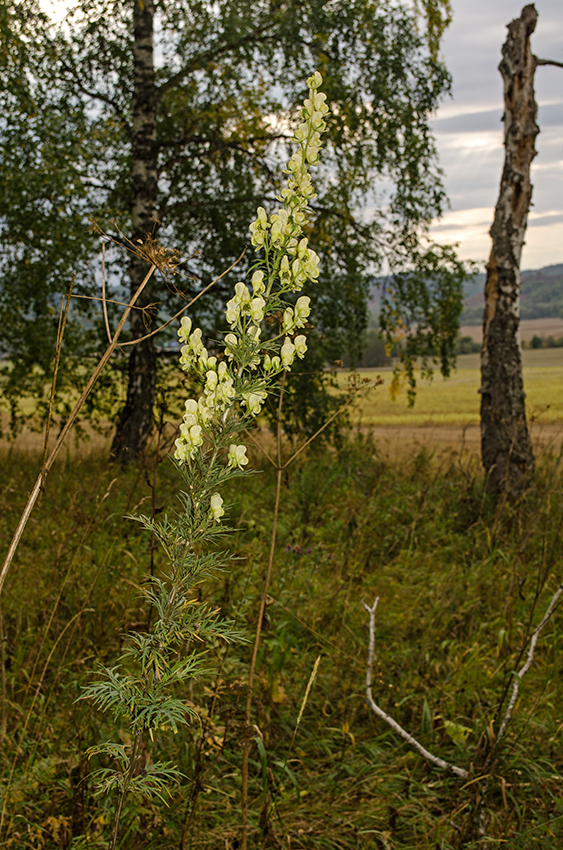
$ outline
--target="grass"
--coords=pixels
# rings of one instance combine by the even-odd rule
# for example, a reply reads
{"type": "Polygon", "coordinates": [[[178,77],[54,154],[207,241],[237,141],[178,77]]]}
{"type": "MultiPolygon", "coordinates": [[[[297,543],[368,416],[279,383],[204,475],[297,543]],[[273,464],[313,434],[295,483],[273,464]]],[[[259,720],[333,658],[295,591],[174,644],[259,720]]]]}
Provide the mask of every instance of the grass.
{"type": "MultiPolygon", "coordinates": [[[[437,374],[431,382],[418,380],[416,404],[409,409],[404,390],[394,401],[389,392],[392,370],[389,366],[378,370],[361,370],[362,377],[371,378],[381,374],[386,384],[367,396],[357,407],[357,418],[366,425],[394,426],[399,425],[415,426],[432,423],[441,425],[478,423],[480,400],[478,392],[480,384],[479,355],[459,355],[457,369],[449,379],[445,380],[437,374]]],[[[527,408],[530,418],[549,424],[563,422],[563,348],[532,351],[524,351],[524,382],[527,395],[527,408]]],[[[344,384],[347,379],[346,373],[340,372],[340,381],[344,384]]]]}
{"type": "MultiPolygon", "coordinates": [[[[563,481],[556,457],[541,456],[536,481],[521,504],[494,511],[484,495],[478,467],[471,461],[433,463],[427,450],[394,462],[384,461],[365,431],[335,450],[314,452],[290,469],[285,481],[274,575],[259,662],[251,763],[251,846],[346,850],[478,847],[479,783],[464,784],[430,767],[367,711],[364,694],[367,620],[359,601],[381,597],[377,616],[375,694],[382,706],[438,755],[491,776],[484,805],[491,843],[529,850],[560,847],[563,840],[559,743],[563,727],[560,612],[542,634],[534,666],[522,684],[521,697],[507,741],[491,766],[486,760],[494,718],[531,621],[537,622],[561,576],[560,492],[563,481]],[[466,744],[456,744],[448,734],[446,720],[471,729],[466,744]],[[291,747],[306,687],[319,654],[319,669],[291,747]]],[[[151,506],[152,468],[116,472],[97,451],[58,462],[26,534],[2,599],[4,693],[0,783],[8,806],[0,846],[22,849],[107,847],[109,809],[94,799],[84,749],[107,737],[120,741],[119,729],[75,699],[97,659],[114,664],[129,633],[147,620],[136,590],[150,566],[150,538],[122,516],[151,506]]],[[[166,809],[151,800],[128,806],[122,848],[236,848],[239,819],[240,765],[249,647],[210,646],[212,677],[184,695],[202,718],[186,735],[163,731],[154,737],[159,754],[175,759],[187,778],[166,809]]],[[[204,590],[249,634],[254,627],[271,522],[275,476],[267,469],[232,492],[235,566],[204,590]]],[[[15,452],[1,455],[4,487],[0,496],[0,538],[4,550],[40,458],[15,452]]],[[[176,484],[170,465],[159,469],[155,506],[171,508],[176,484]]]]}

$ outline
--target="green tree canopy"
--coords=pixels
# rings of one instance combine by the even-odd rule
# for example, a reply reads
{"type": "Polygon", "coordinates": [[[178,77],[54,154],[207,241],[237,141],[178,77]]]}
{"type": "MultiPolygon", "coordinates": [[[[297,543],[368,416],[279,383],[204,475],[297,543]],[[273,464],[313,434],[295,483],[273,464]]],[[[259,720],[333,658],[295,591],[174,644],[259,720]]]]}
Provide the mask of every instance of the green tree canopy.
{"type": "MultiPolygon", "coordinates": [[[[359,355],[366,322],[366,297],[371,276],[388,263],[393,268],[424,268],[421,240],[431,219],[440,214],[445,198],[429,118],[450,87],[450,78],[438,54],[439,39],[451,15],[448,1],[397,4],[388,0],[285,0],[219,0],[213,4],[183,0],[81,0],[57,28],[28,0],[9,0],[2,7],[2,92],[6,105],[0,120],[0,190],[6,200],[0,219],[3,248],[0,260],[0,347],[10,353],[11,372],[4,391],[12,398],[44,386],[53,354],[58,304],[74,273],[76,294],[94,294],[100,239],[87,228],[91,217],[116,236],[115,223],[132,239],[143,238],[158,219],[159,239],[192,256],[185,269],[196,275],[195,290],[234,261],[248,241],[248,226],[258,204],[275,205],[292,117],[303,95],[305,78],[318,67],[323,75],[331,112],[326,155],[315,181],[319,194],[313,202],[315,247],[322,258],[322,277],[312,291],[320,340],[319,360],[359,355]]],[[[76,380],[77,363],[94,352],[103,339],[98,307],[87,300],[75,302],[65,345],[73,366],[61,380],[76,380]]],[[[122,256],[112,259],[110,279],[114,295],[123,296],[141,273],[122,256]]],[[[159,283],[147,293],[146,302],[157,302],[162,312],[182,306],[175,288],[159,283]]],[[[156,370],[156,354],[147,350],[129,364],[129,387],[135,374],[156,370]]],[[[254,261],[250,250],[241,265],[217,287],[222,296],[254,261]]],[[[447,302],[457,311],[462,291],[447,272],[447,302]]],[[[216,299],[206,299],[200,308],[213,328],[216,299]]],[[[142,387],[143,402],[152,410],[154,379],[142,387]]],[[[147,432],[131,438],[133,454],[142,448],[147,432]]],[[[412,316],[413,306],[399,300],[391,324],[403,308],[412,316]]],[[[135,338],[147,332],[139,318],[130,331],[135,338]]],[[[397,290],[419,298],[419,284],[397,290]]],[[[432,300],[440,282],[424,291],[432,300]]],[[[417,315],[435,315],[427,306],[417,315]]],[[[435,280],[436,254],[430,262],[435,280]]]]}

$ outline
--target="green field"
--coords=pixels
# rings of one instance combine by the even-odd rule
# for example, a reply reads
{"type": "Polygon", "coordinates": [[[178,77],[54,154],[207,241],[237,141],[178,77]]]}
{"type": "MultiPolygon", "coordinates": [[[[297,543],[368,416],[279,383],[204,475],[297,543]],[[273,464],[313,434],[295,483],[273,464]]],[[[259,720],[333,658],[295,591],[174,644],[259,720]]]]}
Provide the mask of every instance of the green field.
{"type": "MultiPolygon", "coordinates": [[[[394,401],[389,391],[393,371],[391,367],[371,370],[361,370],[362,377],[373,378],[380,374],[385,383],[367,394],[356,406],[356,418],[364,424],[385,426],[452,425],[478,424],[480,397],[478,391],[480,385],[479,354],[459,355],[457,369],[447,381],[437,373],[432,381],[419,380],[417,384],[417,398],[413,408],[409,408],[405,389],[394,401]]],[[[524,379],[527,396],[527,412],[529,418],[545,424],[563,422],[563,348],[524,351],[524,379]]],[[[349,372],[341,372],[338,377],[343,387],[346,383],[349,372]]]]}

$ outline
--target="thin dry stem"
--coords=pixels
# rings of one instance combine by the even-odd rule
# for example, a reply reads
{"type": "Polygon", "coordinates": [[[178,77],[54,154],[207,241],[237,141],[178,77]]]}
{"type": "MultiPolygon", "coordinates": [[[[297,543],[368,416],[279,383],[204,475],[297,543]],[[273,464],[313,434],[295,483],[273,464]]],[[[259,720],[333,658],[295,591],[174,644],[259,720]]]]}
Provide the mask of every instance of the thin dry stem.
{"type": "Polygon", "coordinates": [[[263,621],[268,599],[268,592],[272,573],[277,533],[277,527],[283,470],[282,461],[282,427],[281,418],[286,375],[284,371],[280,393],[277,416],[277,468],[275,501],[268,564],[259,609],[254,643],[250,667],[245,715],[245,724],[242,769],[241,812],[241,850],[247,850],[248,834],[248,773],[250,748],[251,716],[253,692],[257,658],[263,621]]]}
{"type": "MultiPolygon", "coordinates": [[[[48,444],[52,414],[55,396],[58,371],[62,346],[62,342],[72,293],[76,277],[74,272],[70,285],[68,293],[62,300],[60,310],[56,341],[56,349],[52,382],[45,433],[43,457],[42,462],[42,469],[44,469],[48,450],[48,444]]],[[[42,486],[45,486],[43,480],[42,486]]]]}
{"type": "Polygon", "coordinates": [[[378,596],[370,608],[365,602],[361,602],[369,617],[369,642],[368,659],[366,675],[366,692],[368,704],[375,714],[382,719],[396,732],[423,756],[427,761],[436,766],[463,779],[467,779],[469,775],[468,771],[450,763],[432,754],[390,716],[377,705],[372,694],[372,673],[374,656],[375,636],[375,614],[379,600],[378,596]]]}
{"type": "Polygon", "coordinates": [[[275,461],[268,452],[259,441],[255,438],[250,430],[246,429],[245,428],[244,433],[264,455],[268,460],[273,467],[277,466],[275,461]]]}
{"type": "Polygon", "coordinates": [[[106,289],[105,260],[105,242],[102,241],[102,304],[105,326],[108,340],[111,344],[111,333],[107,308],[106,289]]]}
{"type": "Polygon", "coordinates": [[[145,340],[158,333],[167,326],[177,319],[211,288],[240,262],[246,253],[246,247],[237,260],[203,289],[197,295],[193,297],[191,301],[185,305],[173,316],[167,321],[153,331],[140,338],[119,344],[120,348],[138,343],[145,340]]]}
{"type": "Polygon", "coordinates": [[[117,346],[117,342],[129,314],[140,295],[156,269],[153,263],[144,279],[131,299],[123,314],[110,344],[96,367],[75,406],[68,418],[49,456],[43,464],[41,471],[29,497],[13,537],[0,574],[0,594],[20,540],[43,485],[45,478],[64,443],[67,436],[70,431],[79,412],[103,369],[117,346]]]}
{"type": "Polygon", "coordinates": [[[284,465],[283,469],[285,469],[323,432],[329,424],[347,408],[354,398],[350,398],[313,434],[295,453],[294,453],[284,465]]]}

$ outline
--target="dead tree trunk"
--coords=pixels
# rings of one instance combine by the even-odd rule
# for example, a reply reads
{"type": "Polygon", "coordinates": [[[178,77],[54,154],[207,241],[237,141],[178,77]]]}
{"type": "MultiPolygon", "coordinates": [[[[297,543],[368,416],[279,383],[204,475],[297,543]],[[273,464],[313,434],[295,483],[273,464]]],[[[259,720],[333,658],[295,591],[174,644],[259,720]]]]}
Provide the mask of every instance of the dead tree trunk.
{"type": "MultiPolygon", "coordinates": [[[[157,93],[155,85],[154,54],[154,0],[134,0],[133,24],[134,30],[133,56],[134,64],[133,120],[131,144],[131,201],[132,241],[142,240],[155,229],[158,193],[157,152],[156,139],[157,93]]],[[[139,456],[144,449],[152,428],[156,385],[156,371],[157,367],[154,336],[131,347],[128,368],[128,381],[126,403],[121,413],[111,450],[111,459],[126,462],[139,456]]],[[[151,319],[147,325],[147,315],[139,309],[131,312],[131,340],[138,339],[154,329],[151,319]]],[[[132,294],[136,292],[148,269],[146,261],[134,255],[130,259],[129,275],[132,294]]],[[[137,304],[142,308],[154,301],[154,289],[147,286],[137,304]]]]}
{"type": "Polygon", "coordinates": [[[520,17],[508,24],[508,37],[502,49],[503,58],[499,67],[504,83],[504,134],[505,160],[491,234],[493,243],[487,268],[481,361],[481,437],[482,457],[490,492],[497,497],[504,493],[512,497],[520,495],[533,473],[534,457],[526,420],[519,327],[520,263],[532,193],[530,178],[531,163],[536,154],[535,141],[539,129],[536,123],[537,107],[534,94],[534,75],[537,62],[531,51],[530,37],[536,26],[537,14],[534,5],[526,5],[520,17]]]}

